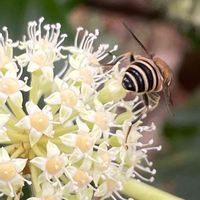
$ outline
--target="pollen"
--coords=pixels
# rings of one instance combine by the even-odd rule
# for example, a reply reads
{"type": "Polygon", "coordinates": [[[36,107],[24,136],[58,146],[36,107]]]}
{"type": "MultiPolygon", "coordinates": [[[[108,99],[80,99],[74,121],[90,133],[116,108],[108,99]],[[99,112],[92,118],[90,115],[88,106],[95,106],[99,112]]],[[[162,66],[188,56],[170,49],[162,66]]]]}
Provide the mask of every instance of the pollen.
{"type": "Polygon", "coordinates": [[[61,100],[61,101],[67,105],[68,106],[72,108],[77,104],[78,100],[78,98],[74,91],[67,89],[69,90],[65,90],[60,92],[61,100]]]}
{"type": "Polygon", "coordinates": [[[19,91],[19,85],[17,81],[18,80],[16,80],[12,78],[2,78],[4,79],[0,80],[0,91],[7,94],[13,94],[18,91],[19,91]]]}
{"type": "Polygon", "coordinates": [[[87,70],[89,69],[83,68],[85,69],[80,69],[80,76],[84,83],[89,84],[87,85],[91,85],[93,81],[93,77],[91,71],[87,70]]]}
{"type": "Polygon", "coordinates": [[[40,111],[41,112],[36,112],[31,115],[30,116],[30,120],[32,127],[36,129],[38,131],[45,131],[43,130],[47,129],[49,122],[48,116],[42,112],[40,111]]]}
{"type": "Polygon", "coordinates": [[[17,174],[14,164],[11,162],[4,162],[6,163],[1,163],[0,166],[0,180],[5,181],[9,181],[13,179],[16,175],[17,174]]]}
{"type": "Polygon", "coordinates": [[[81,135],[77,135],[76,141],[76,145],[83,153],[88,152],[91,148],[92,147],[92,143],[91,139],[88,135],[84,135],[85,134],[81,135]]]}
{"type": "Polygon", "coordinates": [[[64,165],[64,160],[59,156],[55,156],[51,158],[46,162],[46,169],[50,174],[54,175],[58,173],[63,169],[64,165]]]}
{"type": "Polygon", "coordinates": [[[77,170],[73,178],[75,182],[76,182],[79,187],[82,187],[87,185],[90,181],[90,180],[89,176],[87,172],[82,170],[77,170]]]}
{"type": "Polygon", "coordinates": [[[108,124],[108,120],[105,112],[101,111],[97,111],[96,113],[95,120],[96,125],[98,126],[103,130],[107,130],[109,126],[108,124]]]}
{"type": "Polygon", "coordinates": [[[41,51],[39,51],[35,53],[34,54],[32,57],[32,61],[39,65],[41,67],[46,65],[47,58],[47,54],[46,56],[45,52],[41,51]]]}

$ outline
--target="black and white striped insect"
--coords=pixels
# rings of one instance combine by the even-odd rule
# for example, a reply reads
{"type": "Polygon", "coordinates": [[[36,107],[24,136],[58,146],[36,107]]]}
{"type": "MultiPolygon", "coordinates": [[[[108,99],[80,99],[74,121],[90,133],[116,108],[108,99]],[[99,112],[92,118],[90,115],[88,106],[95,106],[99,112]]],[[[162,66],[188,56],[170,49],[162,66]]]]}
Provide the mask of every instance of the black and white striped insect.
{"type": "MultiPolygon", "coordinates": [[[[145,47],[142,43],[130,29],[124,24],[125,28],[130,32],[132,36],[138,43],[142,48],[147,55],[146,57],[139,55],[134,55],[133,53],[129,52],[121,55],[114,60],[114,63],[120,62],[123,63],[123,60],[126,60],[127,66],[124,66],[126,70],[124,76],[123,74],[122,83],[123,87],[127,90],[133,92],[142,97],[145,106],[147,111],[148,112],[154,109],[158,105],[160,98],[159,92],[163,92],[166,103],[169,110],[169,106],[172,102],[170,95],[170,90],[169,90],[172,80],[172,73],[170,68],[162,58],[156,57],[149,53],[145,47]]],[[[142,117],[144,113],[139,113],[136,117],[132,122],[126,134],[125,139],[125,144],[128,149],[128,138],[131,131],[132,125],[136,122],[142,117]]]]}
{"type": "Polygon", "coordinates": [[[135,40],[139,43],[142,48],[147,55],[147,57],[139,55],[135,55],[130,52],[123,54],[115,59],[115,63],[124,59],[128,60],[128,64],[127,64],[125,73],[122,79],[122,84],[125,89],[133,92],[137,94],[137,95],[141,95],[144,101],[145,106],[146,106],[148,111],[154,109],[158,105],[160,97],[159,92],[163,92],[167,105],[172,104],[170,93],[169,89],[172,81],[172,73],[170,68],[162,58],[156,57],[149,53],[145,47],[131,30],[124,24],[126,28],[131,34],[135,40]]]}

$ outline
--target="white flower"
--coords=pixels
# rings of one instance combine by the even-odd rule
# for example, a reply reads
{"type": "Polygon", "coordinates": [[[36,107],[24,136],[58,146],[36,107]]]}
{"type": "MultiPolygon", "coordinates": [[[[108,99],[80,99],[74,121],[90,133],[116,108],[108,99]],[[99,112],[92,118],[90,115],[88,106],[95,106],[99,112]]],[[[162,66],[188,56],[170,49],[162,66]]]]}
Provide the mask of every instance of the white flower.
{"type": "Polygon", "coordinates": [[[30,182],[25,180],[20,173],[21,173],[24,168],[26,164],[27,159],[21,159],[19,158],[15,159],[11,159],[8,154],[6,150],[2,147],[0,150],[0,196],[4,195],[5,194],[11,197],[14,197],[19,189],[23,187],[25,181],[29,184],[30,184],[30,182]]]}
{"type": "Polygon", "coordinates": [[[5,104],[5,103],[8,98],[15,104],[20,107],[22,106],[22,103],[23,99],[21,91],[25,91],[26,92],[30,90],[30,87],[25,84],[27,83],[19,79],[21,75],[21,72],[18,76],[16,72],[17,71],[13,71],[9,70],[3,75],[0,71],[0,103],[1,105],[5,104]]]}
{"type": "Polygon", "coordinates": [[[77,56],[71,56],[69,59],[70,65],[76,69],[77,69],[81,66],[85,66],[86,67],[90,66],[95,67],[100,67],[100,62],[112,52],[117,50],[117,44],[113,49],[109,50],[109,45],[107,44],[102,44],[98,46],[97,50],[94,50],[94,42],[97,38],[99,34],[99,30],[97,29],[96,28],[95,33],[89,33],[86,29],[84,32],[83,36],[80,40],[80,32],[84,30],[82,27],[78,27],[80,28],[77,28],[77,33],[75,39],[74,46],[73,46],[66,48],[73,54],[77,56]],[[79,61],[79,64],[76,62],[79,61]]]}
{"type": "Polygon", "coordinates": [[[41,18],[40,17],[38,25],[36,21],[29,22],[28,27],[28,40],[24,40],[24,41],[20,43],[20,48],[26,50],[26,53],[18,57],[19,64],[22,65],[26,65],[28,62],[28,70],[29,72],[33,72],[40,69],[43,73],[44,76],[48,79],[52,80],[53,78],[53,74],[54,62],[61,59],[66,57],[60,52],[66,47],[61,46],[64,40],[67,36],[66,34],[60,34],[61,25],[59,23],[50,25],[48,24],[44,25],[44,29],[46,32],[46,34],[42,35],[42,29],[41,25],[45,18],[41,18]]]}
{"type": "Polygon", "coordinates": [[[19,44],[17,43],[13,43],[11,39],[9,39],[7,28],[8,27],[3,27],[3,31],[5,32],[5,38],[0,32],[0,69],[5,68],[7,70],[17,71],[17,66],[15,62],[14,63],[13,54],[13,47],[15,47],[19,44]]]}
{"type": "Polygon", "coordinates": [[[116,117],[116,113],[110,111],[119,103],[115,104],[112,102],[108,102],[107,104],[103,104],[96,98],[95,97],[93,101],[94,103],[94,107],[91,109],[83,109],[80,113],[80,117],[84,120],[86,120],[93,123],[94,124],[94,128],[100,129],[103,132],[104,138],[108,138],[110,134],[110,128],[113,127],[118,126],[114,123],[114,118],[116,117]]]}
{"type": "Polygon", "coordinates": [[[67,199],[63,197],[62,193],[59,189],[52,186],[49,182],[45,182],[44,184],[43,182],[42,188],[42,192],[41,197],[33,197],[26,199],[29,200],[46,200],[50,199],[54,200],[58,200],[67,199]]]}
{"type": "Polygon", "coordinates": [[[113,49],[109,49],[109,45],[107,44],[102,44],[98,46],[97,50],[94,50],[94,43],[97,38],[99,34],[99,30],[97,29],[96,28],[95,33],[90,33],[86,30],[85,30],[82,38],[80,38],[80,33],[84,30],[81,26],[77,29],[77,33],[75,39],[74,46],[67,47],[67,48],[72,54],[73,55],[69,55],[69,63],[74,70],[71,71],[65,75],[64,79],[66,80],[70,79],[78,81],[81,81],[83,89],[88,95],[94,91],[91,88],[97,88],[108,79],[105,75],[105,71],[103,74],[103,69],[100,63],[101,62],[103,63],[105,58],[113,52],[117,50],[117,44],[113,49]]]}
{"type": "Polygon", "coordinates": [[[30,162],[42,170],[43,172],[40,176],[39,181],[40,179],[43,183],[45,179],[51,183],[51,178],[53,183],[54,182],[56,186],[58,184],[62,189],[62,186],[59,180],[59,177],[66,171],[65,168],[67,164],[68,160],[66,154],[61,153],[58,147],[54,144],[49,141],[47,144],[47,156],[45,157],[37,157],[33,158],[30,162]]]}
{"type": "Polygon", "coordinates": [[[93,152],[93,148],[99,148],[95,146],[95,144],[100,138],[102,134],[102,133],[100,130],[96,129],[95,128],[90,131],[90,130],[86,124],[84,123],[79,119],[77,119],[76,122],[78,126],[78,130],[77,133],[69,133],[62,136],[60,138],[63,144],[64,144],[69,147],[73,147],[74,149],[74,150],[71,156],[71,160],[72,160],[76,161],[81,159],[83,157],[88,157],[92,160],[91,155],[93,152]]]}
{"type": "Polygon", "coordinates": [[[55,85],[58,87],[58,91],[57,91],[53,93],[45,99],[45,103],[46,102],[51,105],[60,105],[59,115],[59,119],[61,123],[64,123],[71,115],[73,111],[78,111],[81,107],[85,106],[84,105],[80,99],[80,93],[79,88],[72,85],[72,86],[67,84],[67,83],[57,77],[56,77],[54,81],[55,81],[55,85]]]}
{"type": "Polygon", "coordinates": [[[50,113],[50,108],[49,106],[45,106],[42,110],[36,105],[30,101],[26,103],[26,109],[29,115],[26,116],[19,121],[16,125],[19,127],[30,130],[29,135],[29,139],[32,146],[36,143],[37,143],[40,138],[41,138],[43,134],[49,137],[52,137],[54,133],[53,128],[53,116],[51,112],[50,113]]]}
{"type": "Polygon", "coordinates": [[[94,194],[95,197],[102,197],[100,198],[105,199],[111,197],[113,198],[111,199],[116,199],[118,197],[119,199],[123,199],[119,193],[118,191],[121,191],[123,188],[123,183],[125,180],[125,179],[121,174],[121,170],[120,170],[117,168],[116,168],[111,172],[113,172],[112,177],[106,176],[103,180],[102,178],[102,183],[99,185],[94,194]]]}

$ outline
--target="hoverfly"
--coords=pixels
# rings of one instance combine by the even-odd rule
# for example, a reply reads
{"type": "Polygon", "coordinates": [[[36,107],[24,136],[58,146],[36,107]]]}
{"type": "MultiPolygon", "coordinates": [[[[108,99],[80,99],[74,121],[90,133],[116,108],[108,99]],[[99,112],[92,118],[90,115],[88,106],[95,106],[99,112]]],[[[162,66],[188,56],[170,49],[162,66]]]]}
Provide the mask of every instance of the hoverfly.
{"type": "MultiPolygon", "coordinates": [[[[135,93],[142,97],[144,104],[149,112],[152,110],[158,105],[160,98],[159,92],[163,92],[165,100],[167,104],[169,111],[169,104],[173,105],[172,102],[169,89],[172,81],[172,72],[170,68],[164,60],[149,53],[143,44],[129,28],[125,23],[123,23],[125,27],[146,53],[147,57],[139,55],[135,55],[130,52],[123,54],[116,58],[112,64],[116,64],[124,59],[128,59],[128,63],[125,67],[126,71],[122,79],[122,86],[127,90],[135,93]]],[[[128,132],[126,136],[125,141],[127,144],[128,137],[132,126],[137,120],[141,118],[142,114],[140,114],[136,119],[132,121],[132,125],[129,127],[128,132]]]]}

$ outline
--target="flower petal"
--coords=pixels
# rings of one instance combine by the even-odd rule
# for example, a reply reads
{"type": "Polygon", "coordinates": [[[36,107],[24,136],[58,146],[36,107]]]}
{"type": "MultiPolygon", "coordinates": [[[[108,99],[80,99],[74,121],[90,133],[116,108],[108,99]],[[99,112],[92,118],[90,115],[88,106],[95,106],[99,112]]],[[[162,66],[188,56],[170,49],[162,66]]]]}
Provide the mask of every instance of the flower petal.
{"type": "Polygon", "coordinates": [[[3,127],[9,119],[10,115],[11,114],[0,114],[0,127],[3,127]]]}
{"type": "Polygon", "coordinates": [[[88,133],[90,129],[88,127],[85,122],[84,124],[78,117],[76,121],[76,122],[79,128],[79,130],[84,132],[88,133]]]}
{"type": "Polygon", "coordinates": [[[48,140],[47,147],[47,156],[48,158],[54,156],[60,155],[60,151],[58,147],[53,143],[49,141],[48,140]]]}
{"type": "Polygon", "coordinates": [[[17,173],[20,173],[24,168],[27,162],[27,159],[22,159],[18,158],[16,159],[12,159],[13,164],[14,163],[17,173]]]}
{"type": "Polygon", "coordinates": [[[1,106],[5,104],[8,97],[9,96],[1,92],[0,93],[0,104],[1,106]]]}
{"type": "Polygon", "coordinates": [[[23,97],[22,98],[22,93],[19,91],[15,93],[9,96],[9,97],[13,103],[17,106],[22,107],[23,97]]]}
{"type": "Polygon", "coordinates": [[[28,114],[32,114],[36,112],[40,112],[41,110],[38,106],[31,101],[28,101],[25,106],[26,106],[26,111],[27,109],[28,114]]]}
{"type": "Polygon", "coordinates": [[[18,127],[26,129],[30,129],[31,127],[30,123],[30,119],[29,116],[26,116],[22,118],[16,125],[18,127]]]}
{"type": "Polygon", "coordinates": [[[43,171],[45,171],[45,168],[47,159],[44,157],[36,157],[34,158],[29,162],[34,165],[43,171]]]}
{"type": "Polygon", "coordinates": [[[60,141],[67,146],[74,147],[75,146],[77,134],[67,133],[69,134],[66,134],[62,136],[58,137],[62,140],[60,141]]]}
{"type": "Polygon", "coordinates": [[[33,128],[30,130],[29,138],[31,146],[32,146],[38,142],[42,135],[42,134],[43,133],[39,132],[33,128]]]}
{"type": "Polygon", "coordinates": [[[1,146],[0,153],[0,164],[1,162],[10,161],[10,157],[7,151],[2,147],[1,146]]]}
{"type": "Polygon", "coordinates": [[[67,120],[69,120],[67,119],[71,116],[72,112],[72,109],[70,107],[64,106],[62,105],[59,112],[59,119],[62,124],[67,120]]]}
{"type": "Polygon", "coordinates": [[[42,67],[41,69],[43,73],[44,77],[51,81],[53,80],[54,73],[53,72],[53,66],[45,66],[47,67],[42,67]]]}
{"type": "Polygon", "coordinates": [[[51,95],[46,98],[45,99],[44,101],[48,104],[53,105],[57,104],[61,104],[60,92],[59,94],[59,92],[55,92],[51,94],[51,95]]]}

